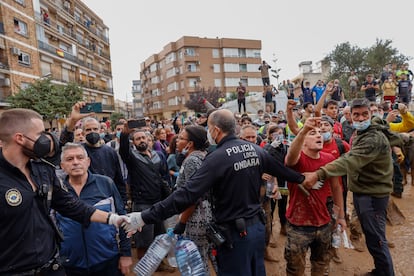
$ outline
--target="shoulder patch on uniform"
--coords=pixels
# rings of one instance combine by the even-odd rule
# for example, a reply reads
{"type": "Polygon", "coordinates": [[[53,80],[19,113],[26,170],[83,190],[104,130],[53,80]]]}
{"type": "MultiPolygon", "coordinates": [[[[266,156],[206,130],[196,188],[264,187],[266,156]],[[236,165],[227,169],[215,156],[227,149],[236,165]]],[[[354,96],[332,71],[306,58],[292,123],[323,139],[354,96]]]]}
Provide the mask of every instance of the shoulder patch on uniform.
{"type": "Polygon", "coordinates": [[[19,190],[13,188],[6,191],[5,196],[6,200],[9,205],[14,207],[20,205],[22,202],[22,196],[19,190]]]}

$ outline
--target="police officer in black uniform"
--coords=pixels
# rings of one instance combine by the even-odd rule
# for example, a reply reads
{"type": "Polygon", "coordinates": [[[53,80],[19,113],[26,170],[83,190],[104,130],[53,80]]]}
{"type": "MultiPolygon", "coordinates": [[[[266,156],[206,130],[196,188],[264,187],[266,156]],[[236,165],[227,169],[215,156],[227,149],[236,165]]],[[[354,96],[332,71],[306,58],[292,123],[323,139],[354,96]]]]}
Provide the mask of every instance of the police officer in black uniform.
{"type": "Polygon", "coordinates": [[[62,267],[59,262],[58,248],[59,234],[52,219],[49,215],[52,208],[87,227],[90,221],[106,223],[119,226],[125,218],[114,214],[107,213],[86,205],[70,194],[56,176],[54,167],[42,158],[54,152],[55,145],[45,132],[42,117],[34,111],[26,109],[10,109],[0,114],[0,139],[2,143],[0,157],[0,275],[12,276],[35,275],[65,275],[62,267]]]}
{"type": "Polygon", "coordinates": [[[265,275],[264,257],[265,243],[265,231],[260,202],[260,188],[262,184],[261,176],[264,172],[276,176],[280,175],[289,181],[300,183],[304,182],[304,176],[283,166],[284,165],[272,157],[257,145],[238,139],[235,134],[235,122],[233,114],[228,110],[223,109],[212,112],[208,120],[208,139],[211,144],[217,143],[217,149],[208,154],[200,168],[184,187],[180,188],[165,200],[140,213],[130,213],[131,223],[124,226],[125,230],[131,232],[138,230],[145,224],[151,224],[181,212],[193,204],[211,188],[213,196],[213,211],[216,222],[227,240],[224,244],[218,247],[217,256],[219,271],[219,275],[265,275]]]}

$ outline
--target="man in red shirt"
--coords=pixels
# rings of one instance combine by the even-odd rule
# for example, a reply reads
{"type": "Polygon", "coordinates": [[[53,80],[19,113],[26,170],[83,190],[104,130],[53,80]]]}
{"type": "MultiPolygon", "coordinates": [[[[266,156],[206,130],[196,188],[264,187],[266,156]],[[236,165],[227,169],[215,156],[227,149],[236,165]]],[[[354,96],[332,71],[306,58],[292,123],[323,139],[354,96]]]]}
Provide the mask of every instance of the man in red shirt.
{"type": "MultiPolygon", "coordinates": [[[[340,138],[334,137],[334,125],[335,125],[334,121],[331,117],[327,116],[322,116],[321,119],[320,126],[322,134],[323,140],[323,147],[322,151],[328,153],[332,154],[336,159],[342,155],[350,150],[350,145],[345,141],[340,138]]],[[[347,198],[347,194],[348,190],[346,184],[346,178],[339,177],[339,182],[342,190],[344,214],[348,213],[347,212],[346,206],[347,198]]],[[[331,252],[332,256],[332,260],[337,263],[342,263],[342,260],[340,256],[337,248],[332,248],[331,252]]]]}
{"type": "MultiPolygon", "coordinates": [[[[309,196],[307,196],[300,190],[298,185],[293,183],[288,183],[290,194],[289,206],[286,215],[288,221],[287,228],[287,241],[285,251],[285,258],[287,262],[286,269],[287,275],[303,275],[305,270],[306,259],[306,252],[311,248],[311,266],[312,274],[319,275],[323,275],[329,265],[332,227],[331,217],[327,207],[328,196],[332,195],[334,203],[339,207],[338,221],[345,230],[346,224],[344,218],[342,191],[337,177],[327,179],[322,185],[316,185],[309,190],[309,196]]],[[[292,143],[285,160],[286,165],[300,172],[305,172],[314,171],[325,164],[330,162],[336,158],[333,155],[323,152],[323,140],[321,130],[319,127],[320,118],[308,118],[292,143]]]]}

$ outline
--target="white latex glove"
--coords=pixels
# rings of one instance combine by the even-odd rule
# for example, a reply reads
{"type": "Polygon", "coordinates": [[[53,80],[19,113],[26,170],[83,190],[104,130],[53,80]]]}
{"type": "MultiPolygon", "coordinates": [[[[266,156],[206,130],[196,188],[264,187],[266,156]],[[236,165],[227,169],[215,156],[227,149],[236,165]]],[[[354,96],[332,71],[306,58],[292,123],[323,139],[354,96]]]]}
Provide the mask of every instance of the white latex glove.
{"type": "Polygon", "coordinates": [[[279,146],[281,143],[282,142],[277,139],[275,139],[271,144],[272,147],[275,148],[279,147],[279,146]]]}
{"type": "Polygon", "coordinates": [[[141,212],[135,212],[127,214],[129,221],[122,224],[123,229],[127,232],[127,236],[128,238],[138,231],[141,231],[143,226],[145,225],[145,223],[142,219],[141,212]]]}
{"type": "Polygon", "coordinates": [[[110,217],[108,221],[109,226],[110,225],[113,225],[118,228],[124,223],[129,222],[130,218],[125,215],[120,215],[122,216],[115,214],[111,213],[110,217]]]}
{"type": "Polygon", "coordinates": [[[312,189],[317,190],[319,190],[324,184],[324,182],[318,181],[312,186],[312,189]]]}

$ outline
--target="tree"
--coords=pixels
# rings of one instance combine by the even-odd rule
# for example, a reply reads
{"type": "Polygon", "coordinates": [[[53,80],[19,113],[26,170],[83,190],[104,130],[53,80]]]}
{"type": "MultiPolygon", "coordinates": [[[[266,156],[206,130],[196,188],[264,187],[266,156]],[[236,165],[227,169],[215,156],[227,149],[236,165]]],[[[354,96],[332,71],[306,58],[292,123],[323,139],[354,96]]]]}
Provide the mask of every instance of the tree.
{"type": "Polygon", "coordinates": [[[276,78],[277,84],[275,87],[279,87],[279,80],[280,74],[279,74],[282,69],[277,67],[277,63],[278,59],[277,59],[275,54],[273,54],[273,60],[272,58],[273,64],[274,64],[272,68],[274,68],[270,70],[271,72],[272,77],[276,78]]]}
{"type": "Polygon", "coordinates": [[[78,85],[73,83],[63,86],[53,84],[49,78],[44,79],[40,79],[31,84],[25,89],[20,89],[18,93],[9,97],[8,100],[13,108],[25,108],[34,110],[43,116],[43,119],[52,125],[53,120],[63,117],[69,113],[73,105],[78,101],[82,100],[82,90],[78,85]]]}
{"type": "MultiPolygon", "coordinates": [[[[331,64],[331,71],[328,79],[339,79],[344,88],[348,87],[347,81],[351,71],[354,71],[358,77],[360,81],[364,80],[366,75],[369,73],[374,74],[375,78],[379,78],[384,66],[388,63],[393,63],[398,66],[411,59],[411,58],[399,53],[397,49],[392,47],[392,40],[388,40],[377,39],[375,44],[368,48],[361,48],[355,45],[352,45],[348,42],[337,45],[333,51],[326,56],[324,60],[331,64]]],[[[348,90],[345,89],[345,97],[348,98],[348,90]]]]}
{"type": "Polygon", "coordinates": [[[214,107],[216,107],[220,106],[219,99],[220,98],[222,97],[222,93],[218,88],[214,87],[214,88],[206,90],[202,88],[198,91],[194,92],[190,94],[190,98],[185,104],[186,107],[197,112],[207,112],[207,108],[204,103],[204,99],[211,103],[214,107]]]}
{"type": "Polygon", "coordinates": [[[119,119],[124,118],[124,119],[126,118],[124,114],[123,113],[115,112],[110,115],[110,121],[112,130],[115,130],[112,128],[114,128],[116,124],[119,120],[119,119]]]}

